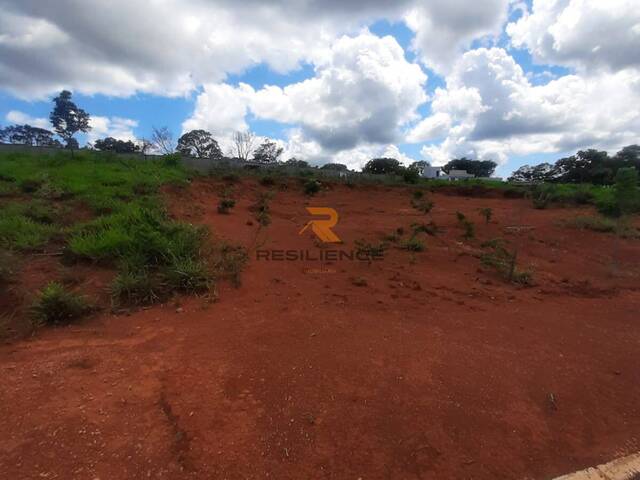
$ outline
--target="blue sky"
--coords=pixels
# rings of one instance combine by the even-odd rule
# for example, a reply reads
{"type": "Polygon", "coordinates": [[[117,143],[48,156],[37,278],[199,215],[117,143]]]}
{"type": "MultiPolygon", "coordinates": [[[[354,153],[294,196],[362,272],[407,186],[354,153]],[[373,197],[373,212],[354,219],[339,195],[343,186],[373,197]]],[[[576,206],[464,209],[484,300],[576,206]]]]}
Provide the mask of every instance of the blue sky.
{"type": "Polygon", "coordinates": [[[101,0],[69,10],[66,15],[77,13],[83,22],[96,22],[80,29],[60,12],[43,8],[26,9],[18,0],[8,2],[9,12],[17,18],[0,43],[7,78],[0,77],[0,122],[7,124],[13,118],[47,119],[53,95],[63,86],[73,91],[75,103],[104,122],[95,134],[149,137],[153,126],[166,126],[178,137],[186,121],[222,137],[245,125],[260,136],[280,139],[290,152],[314,156],[319,162],[337,159],[357,165],[392,138],[397,155],[417,160],[425,158],[437,164],[463,154],[501,161],[497,174],[504,176],[523,164],[552,161],[590,146],[614,150],[633,139],[637,116],[622,124],[601,125],[596,104],[576,107],[573,98],[587,98],[603,86],[621,94],[608,113],[613,118],[638,101],[637,97],[624,98],[638,69],[632,53],[628,62],[623,54],[640,46],[635,38],[618,40],[615,33],[634,23],[638,13],[620,6],[602,10],[597,0],[574,0],[537,10],[532,1],[487,0],[461,7],[455,0],[436,9],[418,0],[400,0],[387,8],[352,0],[331,11],[313,9],[313,5],[280,0],[253,12],[258,16],[286,15],[287,23],[273,27],[264,19],[247,20],[235,2],[219,0],[204,7],[194,0],[171,0],[149,11],[141,0],[117,3],[125,20],[143,10],[159,24],[146,35],[127,38],[130,32],[98,20],[113,13],[109,2],[101,0]],[[584,52],[548,50],[553,41],[540,42],[540,34],[552,38],[564,25],[568,21],[570,36],[555,44],[584,45],[584,52]],[[66,42],[70,68],[61,68],[52,50],[59,41],[66,42]],[[597,10],[601,23],[599,37],[590,36],[589,15],[597,10]],[[370,89],[371,78],[384,80],[369,93],[356,91],[353,80],[370,89]],[[206,20],[224,15],[230,23],[210,29],[206,20]],[[29,21],[48,24],[36,42],[29,21]],[[317,100],[318,121],[305,100],[317,100]],[[395,42],[372,41],[368,34],[379,38],[391,36],[395,42]],[[399,102],[388,106],[376,104],[378,98],[399,102]],[[577,111],[564,119],[563,104],[577,111]],[[438,89],[441,102],[435,108],[432,102],[438,89]],[[606,64],[613,61],[607,49],[615,51],[617,64],[606,64]],[[402,50],[401,58],[395,58],[396,42],[402,50]],[[352,121],[342,110],[361,116],[352,121]],[[367,107],[373,112],[372,122],[367,121],[367,107]],[[416,86],[427,95],[420,101],[416,86]],[[155,49],[141,42],[147,36],[155,49]],[[521,79],[512,62],[526,75],[521,79]],[[353,95],[371,103],[363,106],[353,95]],[[479,103],[474,100],[473,89],[480,95],[479,103]],[[295,85],[295,92],[280,90],[295,85]],[[164,26],[168,13],[173,21],[164,26]]]}

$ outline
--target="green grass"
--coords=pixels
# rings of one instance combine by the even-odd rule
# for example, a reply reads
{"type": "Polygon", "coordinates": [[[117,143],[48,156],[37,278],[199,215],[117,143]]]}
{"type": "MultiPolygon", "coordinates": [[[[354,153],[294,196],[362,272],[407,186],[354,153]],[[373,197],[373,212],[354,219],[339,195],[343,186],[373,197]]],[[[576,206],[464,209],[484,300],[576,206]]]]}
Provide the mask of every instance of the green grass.
{"type": "MultiPolygon", "coordinates": [[[[172,292],[199,292],[211,287],[214,271],[209,265],[208,231],[204,228],[174,221],[167,215],[158,192],[163,184],[185,185],[190,175],[173,157],[166,161],[146,161],[121,158],[117,156],[86,151],[76,152],[73,157],[67,152],[62,151],[54,155],[41,157],[26,153],[0,154],[0,178],[4,184],[17,186],[12,192],[21,198],[8,198],[0,211],[0,246],[12,250],[31,250],[44,247],[57,234],[66,242],[65,260],[98,262],[116,268],[118,274],[111,287],[114,303],[147,304],[164,298],[172,292]],[[59,219],[81,206],[88,207],[94,216],[91,220],[68,225],[59,219]]],[[[70,297],[65,297],[57,284],[52,284],[40,295],[40,306],[49,298],[65,299],[72,303],[70,297]]],[[[39,310],[39,316],[45,316],[44,307],[39,310]]]]}

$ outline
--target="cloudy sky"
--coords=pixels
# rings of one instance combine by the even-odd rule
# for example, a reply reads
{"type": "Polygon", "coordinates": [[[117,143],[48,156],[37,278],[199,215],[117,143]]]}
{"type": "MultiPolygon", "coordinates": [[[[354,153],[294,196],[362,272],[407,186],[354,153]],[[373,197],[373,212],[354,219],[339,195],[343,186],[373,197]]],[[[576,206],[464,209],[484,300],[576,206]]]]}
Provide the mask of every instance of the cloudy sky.
{"type": "Polygon", "coordinates": [[[211,131],[225,147],[232,131],[249,129],[282,142],[287,157],[294,156],[316,163],[335,161],[357,167],[373,156],[393,156],[407,162],[424,158],[436,165],[458,156],[497,160],[501,165],[497,173],[505,175],[522,164],[553,160],[581,148],[594,147],[612,151],[631,143],[640,143],[640,6],[637,0],[303,0],[55,0],[0,0],[0,120],[3,124],[28,123],[46,127],[51,97],[63,88],[72,90],[77,103],[93,115],[93,131],[81,140],[93,140],[109,135],[124,139],[148,136],[152,126],[168,126],[176,136],[195,127],[211,131]]]}

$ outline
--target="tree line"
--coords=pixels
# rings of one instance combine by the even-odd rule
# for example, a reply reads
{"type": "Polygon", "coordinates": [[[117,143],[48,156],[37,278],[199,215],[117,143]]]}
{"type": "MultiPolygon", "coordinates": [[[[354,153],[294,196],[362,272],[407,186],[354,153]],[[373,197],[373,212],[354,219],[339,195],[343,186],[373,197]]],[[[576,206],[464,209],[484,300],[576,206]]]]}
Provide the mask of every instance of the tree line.
{"type": "Polygon", "coordinates": [[[548,182],[553,183],[588,183],[598,185],[613,185],[619,170],[623,168],[633,168],[640,171],[640,145],[630,145],[623,148],[612,157],[605,151],[599,151],[595,149],[581,150],[574,155],[560,159],[553,164],[547,163],[542,163],[534,166],[524,165],[516,170],[508,180],[512,181],[538,183],[548,182]]]}

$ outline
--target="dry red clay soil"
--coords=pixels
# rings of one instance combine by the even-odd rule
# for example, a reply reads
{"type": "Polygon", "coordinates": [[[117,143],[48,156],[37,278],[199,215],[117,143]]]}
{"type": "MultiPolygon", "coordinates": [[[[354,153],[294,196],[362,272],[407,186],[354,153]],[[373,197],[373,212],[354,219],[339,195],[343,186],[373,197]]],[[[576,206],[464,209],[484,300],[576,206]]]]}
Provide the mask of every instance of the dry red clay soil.
{"type": "Polygon", "coordinates": [[[524,199],[473,198],[437,193],[429,196],[436,204],[429,216],[411,208],[409,188],[334,186],[308,199],[293,180],[286,189],[275,186],[270,226],[259,229],[249,208],[264,187],[247,180],[235,186],[237,205],[228,216],[216,212],[222,182],[199,180],[186,191],[165,192],[173,214],[181,220],[208,225],[214,235],[245,246],[252,252],[239,288],[222,283],[216,303],[192,296],[124,315],[104,312],[70,327],[43,329],[34,337],[0,347],[0,479],[250,479],[546,479],[640,450],[640,241],[562,227],[561,220],[590,213],[588,208],[535,210],[524,199]],[[316,253],[323,249],[311,230],[298,233],[310,218],[305,206],[332,207],[340,214],[335,231],[344,243],[326,248],[350,250],[359,238],[375,243],[401,226],[408,231],[412,222],[433,220],[441,228],[436,236],[424,236],[427,250],[413,254],[391,245],[380,262],[256,261],[254,249],[301,249],[316,253]],[[519,265],[532,271],[535,284],[527,288],[509,284],[479,261],[482,241],[502,236],[519,249],[519,265]],[[461,211],[476,224],[476,239],[464,240],[454,212],[461,211]],[[487,226],[476,210],[491,207],[495,216],[487,226]]]}

